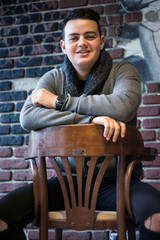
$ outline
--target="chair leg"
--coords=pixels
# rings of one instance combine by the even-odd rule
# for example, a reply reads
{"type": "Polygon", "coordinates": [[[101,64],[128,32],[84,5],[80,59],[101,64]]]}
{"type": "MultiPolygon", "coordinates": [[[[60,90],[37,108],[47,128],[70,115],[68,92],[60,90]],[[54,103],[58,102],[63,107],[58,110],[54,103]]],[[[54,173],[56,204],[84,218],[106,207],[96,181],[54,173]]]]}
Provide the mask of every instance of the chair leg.
{"type": "Polygon", "coordinates": [[[134,226],[131,226],[129,223],[128,230],[128,240],[136,240],[136,235],[135,232],[136,234],[136,230],[134,226]]]}
{"type": "Polygon", "coordinates": [[[62,240],[62,229],[55,229],[55,240],[62,240]]]}

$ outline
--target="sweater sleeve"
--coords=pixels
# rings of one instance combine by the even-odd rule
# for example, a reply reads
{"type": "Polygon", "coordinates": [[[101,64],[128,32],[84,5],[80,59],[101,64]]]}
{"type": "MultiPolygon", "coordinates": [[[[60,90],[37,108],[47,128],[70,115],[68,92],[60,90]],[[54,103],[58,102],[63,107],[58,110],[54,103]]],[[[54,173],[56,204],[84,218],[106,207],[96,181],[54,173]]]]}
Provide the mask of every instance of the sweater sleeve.
{"type": "Polygon", "coordinates": [[[120,63],[116,63],[112,69],[110,74],[102,90],[101,94],[93,95],[83,95],[79,97],[71,97],[69,94],[69,99],[64,107],[64,111],[68,110],[69,111],[75,112],[79,114],[86,114],[94,116],[106,116],[111,117],[120,121],[127,122],[131,121],[135,116],[138,108],[141,101],[141,86],[139,74],[136,68],[131,64],[127,62],[122,62],[120,63]],[[108,93],[108,88],[110,90],[108,93]]]}
{"type": "MultiPolygon", "coordinates": [[[[46,127],[58,125],[75,124],[83,124],[90,123],[92,116],[87,115],[85,114],[81,114],[67,110],[62,112],[57,110],[44,107],[43,106],[37,107],[33,105],[31,100],[31,96],[30,94],[25,102],[20,114],[20,120],[21,126],[25,129],[29,130],[33,130],[46,127]]],[[[58,71],[53,71],[46,73],[39,81],[36,87],[36,89],[46,88],[48,90],[58,95],[61,94],[62,89],[61,84],[63,80],[61,76],[58,71]],[[59,81],[54,81],[56,77],[59,81]]]]}

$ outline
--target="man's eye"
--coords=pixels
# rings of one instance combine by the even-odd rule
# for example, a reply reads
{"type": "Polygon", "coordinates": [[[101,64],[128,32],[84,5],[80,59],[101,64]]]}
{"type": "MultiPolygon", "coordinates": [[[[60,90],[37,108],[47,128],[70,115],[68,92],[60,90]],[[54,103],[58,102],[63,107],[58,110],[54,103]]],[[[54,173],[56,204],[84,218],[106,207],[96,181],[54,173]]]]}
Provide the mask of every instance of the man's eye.
{"type": "Polygon", "coordinates": [[[86,39],[91,40],[95,39],[97,37],[94,35],[88,35],[87,34],[86,39]]]}
{"type": "Polygon", "coordinates": [[[69,38],[69,41],[77,41],[78,39],[78,37],[73,37],[69,38]]]}

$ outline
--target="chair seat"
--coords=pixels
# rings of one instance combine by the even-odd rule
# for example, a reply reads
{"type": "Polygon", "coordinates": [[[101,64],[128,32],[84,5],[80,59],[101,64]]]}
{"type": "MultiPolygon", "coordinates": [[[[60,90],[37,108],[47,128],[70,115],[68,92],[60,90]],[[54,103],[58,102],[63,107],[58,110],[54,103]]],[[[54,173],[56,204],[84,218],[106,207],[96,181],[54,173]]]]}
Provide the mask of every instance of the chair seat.
{"type": "MultiPolygon", "coordinates": [[[[106,228],[117,228],[117,212],[113,211],[95,211],[95,224],[94,229],[104,229],[104,223],[106,226],[106,228]]],[[[67,229],[68,227],[66,213],[66,211],[51,211],[53,212],[49,212],[48,215],[49,227],[58,228],[59,225],[60,229],[63,225],[63,228],[67,229]]],[[[73,229],[75,229],[74,226],[73,229]]]]}
{"type": "Polygon", "coordinates": [[[66,211],[51,211],[53,212],[49,212],[48,215],[49,220],[66,220],[66,211]]]}
{"type": "Polygon", "coordinates": [[[116,221],[117,219],[117,212],[111,211],[101,211],[103,212],[99,211],[97,211],[95,212],[96,216],[96,221],[108,220],[106,221],[113,221],[111,220],[116,221]]]}
{"type": "MultiPolygon", "coordinates": [[[[96,221],[99,220],[97,221],[106,220],[114,220],[114,222],[117,218],[117,212],[111,211],[102,211],[104,212],[99,211],[95,211],[95,217],[96,221]]],[[[49,220],[64,220],[68,219],[66,217],[66,211],[53,211],[48,213],[49,220]]]]}

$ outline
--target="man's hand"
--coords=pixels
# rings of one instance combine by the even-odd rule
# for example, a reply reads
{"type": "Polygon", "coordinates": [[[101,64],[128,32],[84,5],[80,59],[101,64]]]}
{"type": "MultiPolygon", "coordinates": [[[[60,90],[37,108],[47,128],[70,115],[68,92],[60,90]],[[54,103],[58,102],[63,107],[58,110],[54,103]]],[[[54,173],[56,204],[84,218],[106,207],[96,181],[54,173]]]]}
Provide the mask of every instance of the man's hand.
{"type": "Polygon", "coordinates": [[[112,141],[115,142],[116,142],[119,136],[119,134],[122,138],[125,137],[126,129],[126,124],[120,121],[118,121],[112,118],[104,116],[99,116],[101,117],[95,117],[92,121],[92,123],[97,124],[99,124],[104,126],[104,131],[103,136],[107,139],[105,140],[110,140],[112,137],[112,141]]]}
{"type": "Polygon", "coordinates": [[[48,108],[54,108],[55,110],[56,106],[56,102],[57,96],[46,89],[42,88],[44,89],[40,89],[34,90],[32,93],[32,97],[31,95],[33,105],[38,106],[44,106],[48,108]]]}

